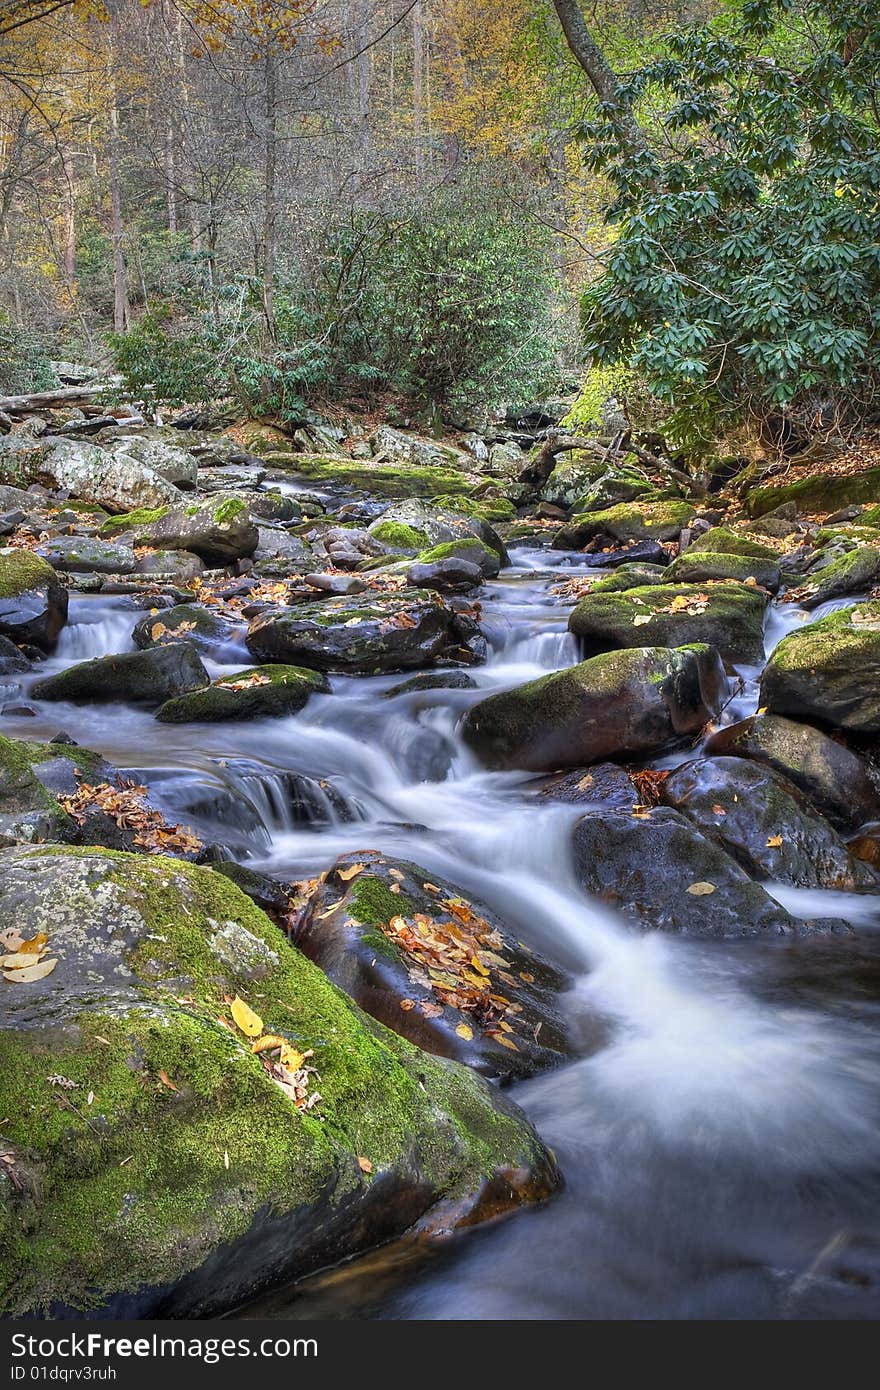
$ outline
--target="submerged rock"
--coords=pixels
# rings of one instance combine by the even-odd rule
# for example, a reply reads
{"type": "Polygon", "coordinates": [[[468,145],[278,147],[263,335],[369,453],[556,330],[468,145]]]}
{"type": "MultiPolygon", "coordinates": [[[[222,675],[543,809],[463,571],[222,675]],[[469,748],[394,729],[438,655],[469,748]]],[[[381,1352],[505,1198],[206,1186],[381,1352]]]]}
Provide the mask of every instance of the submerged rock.
{"type": "Polygon", "coordinates": [[[0,636],[48,651],[52,649],[67,618],[68,594],[59,581],[56,572],[46,561],[27,550],[5,548],[0,550],[0,636]]]}
{"type": "Polygon", "coordinates": [[[575,873],[583,888],[646,929],[699,937],[777,937],[812,930],[848,930],[843,923],[827,921],[804,923],[788,914],[723,851],[680,813],[666,806],[637,814],[605,810],[587,813],[576,824],[573,838],[575,873]]]}
{"type": "Polygon", "coordinates": [[[55,970],[36,983],[3,984],[5,1009],[0,1022],[0,1128],[6,1160],[5,1200],[0,1225],[0,1308],[7,1317],[51,1310],[52,1316],[203,1317],[225,1312],[274,1282],[289,1280],[398,1236],[417,1223],[422,1231],[468,1223],[550,1195],[558,1183],[555,1164],[519,1110],[466,1068],[428,1056],[355,1009],[235,885],[214,871],[164,859],[60,848],[7,850],[0,855],[0,929],[21,924],[47,932],[55,970]],[[224,999],[238,996],[259,1011],[254,1030],[280,1039],[288,1050],[287,1072],[280,1070],[279,1043],[257,1054],[224,999]]]}
{"type": "Polygon", "coordinates": [[[294,934],[297,945],[370,1015],[431,1053],[456,1059],[494,1077],[524,1077],[560,1061],[568,1051],[565,1028],[559,1013],[559,996],[571,983],[558,968],[526,948],[486,906],[466,900],[453,885],[406,861],[390,860],[367,850],[341,857],[317,887],[294,934]]]}
{"type": "Polygon", "coordinates": [[[161,722],[171,723],[234,720],[287,716],[302,709],[313,692],[329,693],[330,683],[323,674],[306,668],[273,664],[249,669],[222,678],[206,688],[169,700],[156,711],[156,718],[161,722]]]}
{"type": "Polygon", "coordinates": [[[880,733],[880,600],[842,609],[791,633],[777,645],[762,675],[760,701],[768,712],[860,734],[880,733]]]}
{"type": "Polygon", "coordinates": [[[580,640],[584,656],[637,644],[679,647],[692,643],[712,644],[725,660],[757,663],[763,659],[763,621],[770,594],[753,586],[735,583],[708,583],[704,585],[665,584],[632,588],[620,593],[592,591],[576,605],[569,617],[569,630],[580,640]]]}
{"type": "Polygon", "coordinates": [[[827,820],[806,805],[796,787],[771,768],[733,756],[698,759],[676,770],[661,786],[662,801],[685,814],[706,835],[721,845],[751,876],[799,886],[850,891],[878,886],[874,874],[854,858],[827,820]]]}
{"type": "Polygon", "coordinates": [[[358,674],[400,671],[422,666],[454,644],[452,611],[436,596],[417,589],[387,596],[329,598],[316,604],[301,604],[296,609],[272,610],[257,617],[251,624],[246,639],[248,649],[257,660],[308,666],[319,670],[358,674]]]}
{"type": "Polygon", "coordinates": [[[462,736],[487,766],[545,771],[581,765],[611,757],[651,754],[687,735],[696,733],[718,712],[727,684],[716,650],[707,646],[693,646],[679,650],[655,647],[605,653],[577,665],[482,700],[465,715],[461,728],[462,736]]]}
{"type": "Polygon", "coordinates": [[[853,550],[820,569],[811,573],[802,586],[787,596],[796,600],[801,607],[811,610],[832,599],[863,593],[873,588],[880,580],[880,547],[868,545],[853,550]]]}
{"type": "Polygon", "coordinates": [[[30,692],[33,698],[78,703],[116,701],[157,706],[172,698],[208,686],[210,679],[194,646],[186,641],[165,646],[157,646],[147,650],[108,656],[79,663],[34,683],[30,692]]]}

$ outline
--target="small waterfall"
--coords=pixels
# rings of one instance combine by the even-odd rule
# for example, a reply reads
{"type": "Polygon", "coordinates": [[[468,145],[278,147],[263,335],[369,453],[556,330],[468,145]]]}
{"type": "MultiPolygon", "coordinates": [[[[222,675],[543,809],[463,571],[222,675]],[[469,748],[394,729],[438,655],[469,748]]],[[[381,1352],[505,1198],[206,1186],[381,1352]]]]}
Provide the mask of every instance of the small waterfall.
{"type": "Polygon", "coordinates": [[[95,616],[85,617],[86,605],[81,603],[73,607],[72,620],[62,629],[54,654],[54,659],[65,664],[117,654],[133,650],[132,631],[141,614],[127,606],[122,611],[117,607],[102,606],[96,610],[95,616]]]}

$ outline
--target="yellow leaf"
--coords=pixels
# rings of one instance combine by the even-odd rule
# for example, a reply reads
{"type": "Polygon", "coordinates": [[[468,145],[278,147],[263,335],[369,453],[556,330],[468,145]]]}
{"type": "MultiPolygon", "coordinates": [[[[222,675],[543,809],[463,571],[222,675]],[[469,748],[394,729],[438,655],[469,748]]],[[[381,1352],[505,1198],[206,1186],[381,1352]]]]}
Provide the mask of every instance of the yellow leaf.
{"type": "Polygon", "coordinates": [[[767,847],[771,847],[775,848],[780,847],[783,843],[783,837],[780,835],[769,836],[767,840],[767,847]]]}
{"type": "Polygon", "coordinates": [[[354,877],[363,872],[366,866],[362,863],[358,863],[346,869],[341,869],[337,870],[338,877],[346,882],[351,881],[354,877]]]}
{"type": "Polygon", "coordinates": [[[396,916],[390,919],[389,926],[390,930],[397,933],[408,930],[408,925],[405,919],[400,916],[396,916]]]}
{"type": "Polygon", "coordinates": [[[369,1174],[373,1172],[373,1164],[369,1159],[361,1155],[357,1155],[357,1162],[362,1172],[369,1174]]]}
{"type": "Polygon", "coordinates": [[[698,896],[708,895],[716,891],[716,885],[703,881],[698,881],[691,885],[686,890],[689,895],[698,896]]]}
{"type": "Polygon", "coordinates": [[[258,1038],[263,1032],[263,1020],[237,995],[230,1006],[233,1019],[239,1028],[250,1038],[258,1038]]]}
{"type": "Polygon", "coordinates": [[[253,1053],[261,1053],[268,1050],[272,1050],[281,1048],[285,1045],[287,1040],[277,1035],[266,1034],[253,1041],[251,1049],[253,1053]]]}
{"type": "Polygon", "coordinates": [[[473,1040],[473,1031],[466,1023],[462,1022],[456,1026],[455,1032],[458,1036],[467,1041],[473,1040]]]}
{"type": "Polygon", "coordinates": [[[158,640],[167,633],[168,629],[163,623],[159,622],[153,624],[150,630],[150,634],[153,640],[158,640]]]}
{"type": "Polygon", "coordinates": [[[499,1033],[494,1040],[510,1050],[519,1052],[519,1049],[512,1039],[499,1033]]]}
{"type": "Polygon", "coordinates": [[[283,1042],[281,1050],[281,1065],[290,1071],[294,1072],[299,1071],[305,1060],[305,1055],[294,1048],[289,1043],[283,1042]]]}
{"type": "Polygon", "coordinates": [[[160,1069],[159,1074],[159,1078],[163,1085],[175,1092],[178,1092],[179,1088],[173,1083],[164,1069],[160,1069]]]}
{"type": "Polygon", "coordinates": [[[4,970],[4,977],[7,981],[17,983],[38,981],[52,972],[58,963],[57,958],[48,958],[27,968],[12,970],[4,970]]]}
{"type": "Polygon", "coordinates": [[[0,968],[7,970],[21,970],[36,965],[40,958],[38,952],[26,952],[22,949],[18,952],[0,957],[0,968]]]}
{"type": "Polygon", "coordinates": [[[44,932],[39,932],[29,940],[23,942],[21,946],[16,949],[21,952],[39,952],[48,943],[48,935],[44,932]]]}
{"type": "Polygon", "coordinates": [[[489,970],[482,962],[475,953],[471,958],[471,963],[476,971],[485,976],[489,976],[490,972],[489,970]]]}

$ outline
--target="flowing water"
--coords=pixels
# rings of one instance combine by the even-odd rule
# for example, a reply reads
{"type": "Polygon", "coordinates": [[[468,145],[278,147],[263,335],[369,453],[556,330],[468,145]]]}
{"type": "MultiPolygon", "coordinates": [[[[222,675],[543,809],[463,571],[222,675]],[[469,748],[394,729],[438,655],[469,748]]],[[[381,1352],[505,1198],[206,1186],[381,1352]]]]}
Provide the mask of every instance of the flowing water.
{"type": "MultiPolygon", "coordinates": [[[[245,1314],[287,1318],[868,1318],[880,1313],[880,1087],[880,898],[771,886],[794,916],[845,916],[854,936],[777,942],[694,942],[635,932],[576,886],[569,857],[570,828],[581,809],[534,796],[534,778],[482,771],[456,736],[457,720],[476,699],[578,660],[553,584],[587,562],[583,555],[520,550],[510,568],[481,593],[492,655],[471,673],[479,689],[390,694],[405,677],[333,678],[333,694],[316,697],[295,717],[238,725],[157,725],[150,714],[122,706],[38,705],[36,718],[0,717],[1,731],[17,737],[48,738],[60,729],[148,781],[156,804],[285,880],[313,875],[344,851],[372,849],[413,860],[491,906],[526,941],[569,969],[577,981],[565,1004],[581,1058],[513,1090],[558,1158],[567,1182],[563,1194],[545,1206],[429,1250],[403,1243],[263,1299],[245,1314]]],[[[142,612],[124,598],[73,598],[69,625],[45,670],[130,646],[130,631],[142,612]]],[[[767,649],[810,614],[777,603],[767,617],[767,649]]],[[[756,709],[759,669],[742,669],[743,687],[723,717],[737,719],[756,709]]],[[[248,664],[244,647],[228,650],[226,672],[248,664]]],[[[694,755],[685,749],[661,765],[694,755]]]]}

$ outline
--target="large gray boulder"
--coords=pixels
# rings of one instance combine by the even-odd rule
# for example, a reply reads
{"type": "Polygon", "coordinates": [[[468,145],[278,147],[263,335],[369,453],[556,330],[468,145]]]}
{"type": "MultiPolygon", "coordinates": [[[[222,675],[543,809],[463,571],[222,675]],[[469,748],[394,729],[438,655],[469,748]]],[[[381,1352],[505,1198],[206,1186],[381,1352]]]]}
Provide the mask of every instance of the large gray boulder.
{"type": "Polygon", "coordinates": [[[623,592],[591,592],[576,605],[569,618],[569,629],[580,641],[584,655],[640,644],[677,647],[700,642],[713,645],[725,660],[758,663],[763,659],[763,625],[770,594],[756,586],[738,583],[664,584],[631,588],[623,592]]]}
{"type": "Polygon", "coordinates": [[[762,675],[760,703],[768,712],[862,735],[876,735],[880,730],[880,601],[870,601],[837,611],[788,635],[777,645],[762,675]]]}
{"type": "Polygon", "coordinates": [[[56,571],[72,573],[128,574],[134,571],[136,563],[134,553],[130,547],[114,544],[88,536],[57,536],[37,548],[36,553],[46,560],[56,571]]]}
{"type": "MultiPolygon", "coordinates": [[[[21,444],[15,463],[21,470],[19,476],[26,482],[42,482],[81,501],[93,503],[111,513],[122,513],[141,508],[152,508],[173,504],[180,496],[178,489],[158,473],[129,455],[117,455],[90,442],[45,437],[21,444]]],[[[9,446],[0,455],[0,475],[10,458],[9,446]]],[[[13,476],[10,481],[18,483],[18,478],[13,476]]]]}
{"type": "Polygon", "coordinates": [[[193,553],[209,564],[225,564],[253,555],[259,543],[259,531],[250,516],[246,502],[241,497],[234,495],[217,496],[198,504],[173,506],[155,519],[134,526],[135,541],[158,549],[183,550],[193,553]]]}
{"type": "Polygon", "coordinates": [[[34,698],[79,703],[117,701],[155,706],[173,698],[209,686],[210,679],[193,644],[186,642],[178,642],[172,645],[152,647],[147,650],[107,656],[79,663],[35,683],[30,692],[34,698]]]}
{"type": "Polygon", "coordinates": [[[111,451],[115,458],[124,460],[131,459],[148,468],[178,488],[190,490],[196,487],[198,476],[198,463],[194,456],[184,448],[170,442],[137,434],[132,434],[113,444],[111,451]]]}

